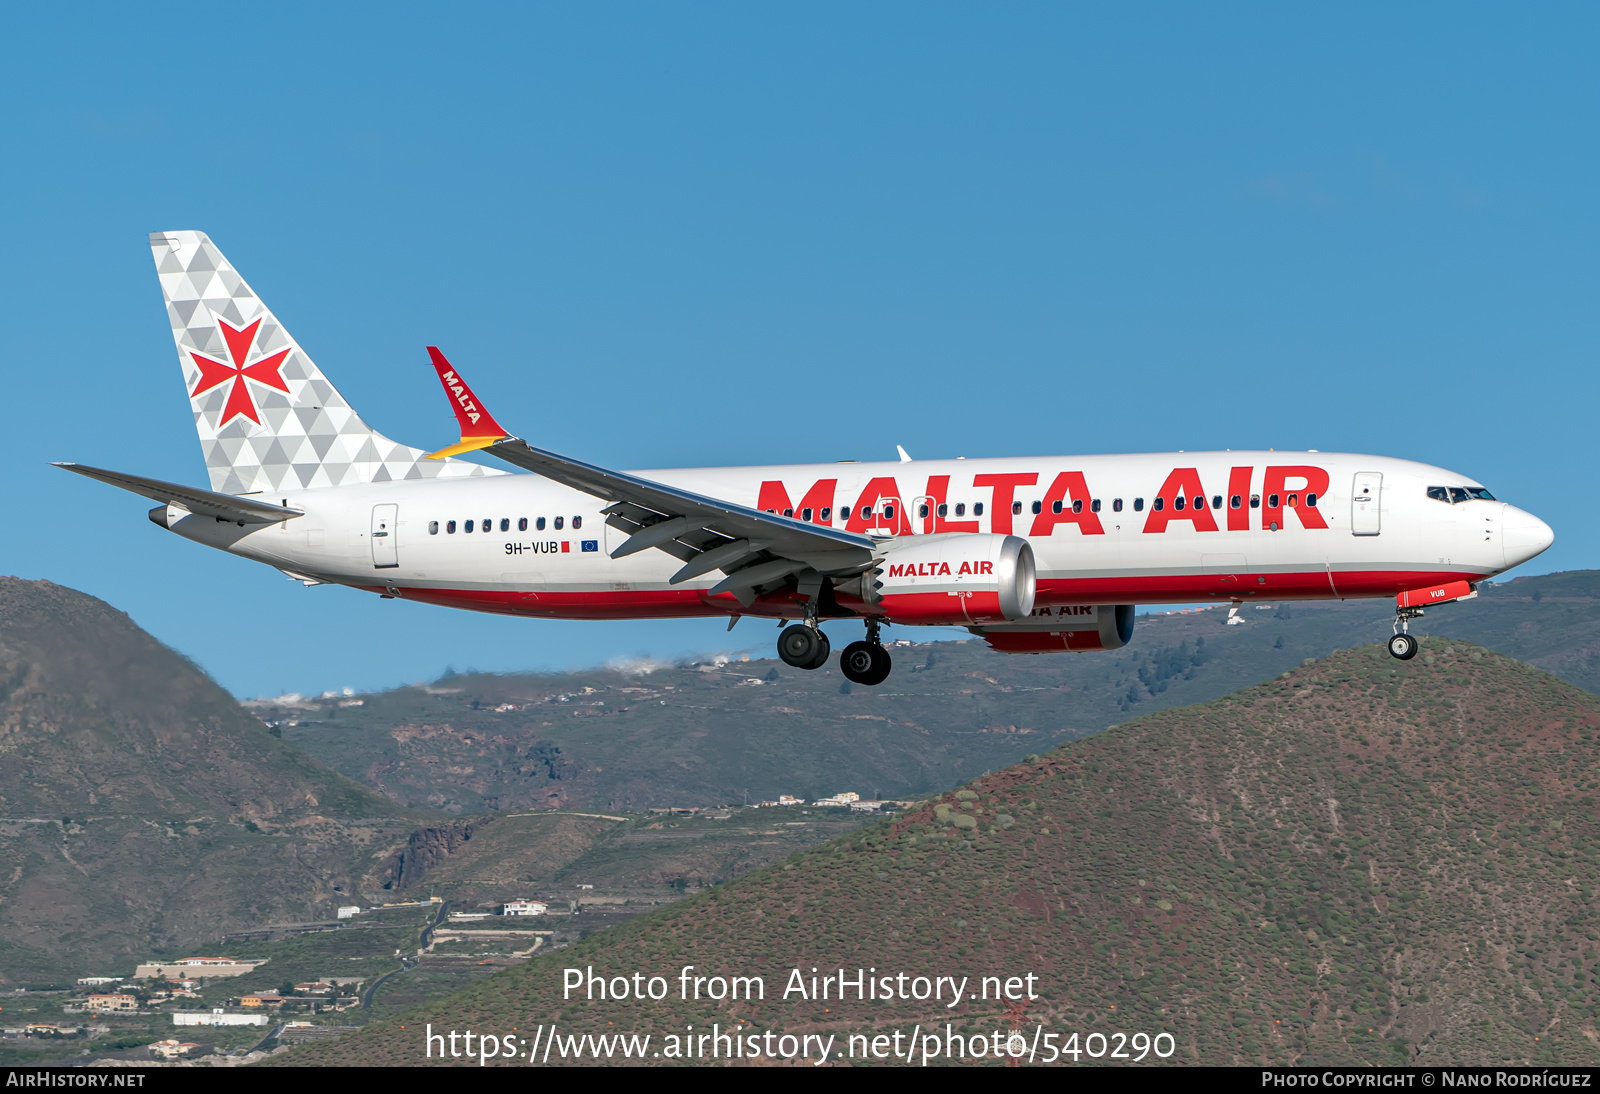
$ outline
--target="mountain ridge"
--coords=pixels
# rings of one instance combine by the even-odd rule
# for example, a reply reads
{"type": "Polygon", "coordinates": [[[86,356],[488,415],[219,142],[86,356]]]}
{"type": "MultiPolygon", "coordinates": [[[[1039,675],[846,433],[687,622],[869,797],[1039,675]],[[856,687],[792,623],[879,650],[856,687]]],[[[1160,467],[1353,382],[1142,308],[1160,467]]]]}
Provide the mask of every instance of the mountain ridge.
{"type": "Polygon", "coordinates": [[[760,974],[780,986],[793,968],[869,968],[976,975],[1041,975],[1041,997],[1027,1012],[1056,1032],[1172,1032],[1179,1062],[1242,1064],[1594,1064],[1600,1060],[1600,923],[1591,901],[1600,877],[1600,767],[1593,745],[1600,728],[1600,699],[1536,669],[1466,643],[1437,639],[1412,663],[1395,662],[1376,645],[1344,651],[1218,700],[1153,713],[983,777],[910,813],[825,844],[332,1043],[292,1050],[281,1063],[423,1063],[422,1029],[561,1028],[565,1034],[649,1033],[659,1039],[686,1026],[846,1034],[950,1023],[958,1033],[992,1028],[999,1006],[797,1001],[564,1000],[561,968],[593,966],[597,975],[676,977],[685,964],[712,973],[760,974]]]}
{"type": "Polygon", "coordinates": [[[272,919],[313,919],[370,882],[366,878],[415,825],[414,813],[338,774],[268,732],[198,667],[137,627],[127,615],[94,598],[56,584],[0,576],[0,861],[8,868],[0,879],[0,982],[60,982],[63,968],[128,964],[158,949],[201,944],[234,927],[272,919]]]}
{"type": "MultiPolygon", "coordinates": [[[[364,695],[358,708],[339,697],[280,707],[252,704],[290,740],[330,766],[413,807],[465,812],[553,807],[610,810],[761,801],[785,792],[811,798],[849,789],[868,797],[917,798],[1150,711],[1210,700],[1294,668],[1303,661],[1388,636],[1394,607],[1390,601],[1243,605],[1241,626],[1225,626],[1226,608],[1141,616],[1130,646],[1108,653],[1007,656],[966,641],[891,647],[896,671],[881,688],[849,687],[833,665],[809,674],[762,658],[667,665],[645,674],[604,667],[558,674],[457,674],[434,683],[364,695]]],[[[1437,637],[1459,637],[1528,661],[1594,691],[1600,690],[1600,570],[1485,585],[1479,599],[1432,609],[1411,628],[1427,645],[1437,637]]]]}

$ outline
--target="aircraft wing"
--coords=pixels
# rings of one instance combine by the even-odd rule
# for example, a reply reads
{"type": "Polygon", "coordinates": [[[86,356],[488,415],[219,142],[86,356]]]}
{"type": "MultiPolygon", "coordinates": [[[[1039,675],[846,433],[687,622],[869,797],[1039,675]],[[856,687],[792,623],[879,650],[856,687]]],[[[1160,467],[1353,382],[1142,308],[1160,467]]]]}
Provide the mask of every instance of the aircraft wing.
{"type": "Polygon", "coordinates": [[[179,506],[198,516],[210,516],[219,520],[242,525],[275,523],[302,515],[302,511],[251,499],[69,462],[56,462],[54,466],[104,482],[157,501],[179,506]]]}
{"type": "Polygon", "coordinates": [[[480,449],[528,471],[611,502],[604,510],[608,525],[630,536],[610,553],[614,559],[654,547],[686,563],[670,580],[674,585],[717,569],[726,575],[710,592],[731,592],[744,604],[752,603],[759,589],[781,586],[793,575],[804,583],[808,573],[848,578],[872,566],[875,542],[868,536],[768,513],[626,473],[611,470],[535,447],[505,432],[484,409],[457,372],[434,346],[428,349],[462,427],[462,442],[434,454],[435,458],[480,449]]]}

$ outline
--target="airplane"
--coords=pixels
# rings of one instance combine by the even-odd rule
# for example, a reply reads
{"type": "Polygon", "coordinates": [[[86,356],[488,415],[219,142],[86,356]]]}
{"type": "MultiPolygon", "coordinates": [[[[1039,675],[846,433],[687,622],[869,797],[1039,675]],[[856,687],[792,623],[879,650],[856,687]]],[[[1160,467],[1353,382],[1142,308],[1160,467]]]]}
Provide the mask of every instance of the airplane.
{"type": "Polygon", "coordinates": [[[963,627],[1002,653],[1117,650],[1131,641],[1137,604],[1250,602],[1396,597],[1389,653],[1404,661],[1418,652],[1408,624],[1430,606],[1476,597],[1476,584],[1538,556],[1554,542],[1551,527],[1462,474],[1409,460],[1344,453],[1253,451],[915,460],[900,447],[896,461],[617,471],[542,449],[504,429],[437,346],[427,351],[460,426],[460,440],[432,453],[390,440],[362,419],[204,233],[154,232],[150,241],[211,486],[202,489],[74,463],[56,465],[155,500],[149,520],[187,539],[278,568],[306,585],[341,584],[392,598],[485,612],[566,620],[726,616],[730,630],[744,615],[779,621],[778,654],[791,667],[817,670],[831,657],[823,620],[858,619],[866,633],[840,653],[840,671],[854,684],[879,685],[891,672],[881,628],[894,624],[963,627]],[[461,459],[470,452],[490,455],[522,473],[461,459]]]}

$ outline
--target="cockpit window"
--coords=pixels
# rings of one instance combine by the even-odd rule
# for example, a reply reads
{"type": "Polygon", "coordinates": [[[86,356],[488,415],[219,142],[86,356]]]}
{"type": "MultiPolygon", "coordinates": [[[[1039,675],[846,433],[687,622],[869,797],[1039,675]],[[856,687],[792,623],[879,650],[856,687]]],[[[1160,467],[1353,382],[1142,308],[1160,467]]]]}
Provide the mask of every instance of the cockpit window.
{"type": "Polygon", "coordinates": [[[1428,486],[1427,495],[1430,499],[1448,502],[1454,504],[1476,499],[1490,501],[1496,500],[1492,494],[1486,489],[1481,487],[1437,486],[1428,486]]]}

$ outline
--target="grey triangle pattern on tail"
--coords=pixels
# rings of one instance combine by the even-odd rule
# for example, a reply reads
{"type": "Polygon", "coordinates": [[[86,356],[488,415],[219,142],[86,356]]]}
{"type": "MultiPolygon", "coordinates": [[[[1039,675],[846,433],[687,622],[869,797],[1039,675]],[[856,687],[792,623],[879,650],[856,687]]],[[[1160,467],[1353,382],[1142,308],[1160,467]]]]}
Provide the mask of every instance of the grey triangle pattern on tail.
{"type": "Polygon", "coordinates": [[[193,231],[151,233],[150,241],[212,489],[220,492],[246,494],[384,481],[485,476],[506,473],[458,459],[427,460],[425,451],[398,443],[370,428],[348,403],[204,233],[193,231]]]}

